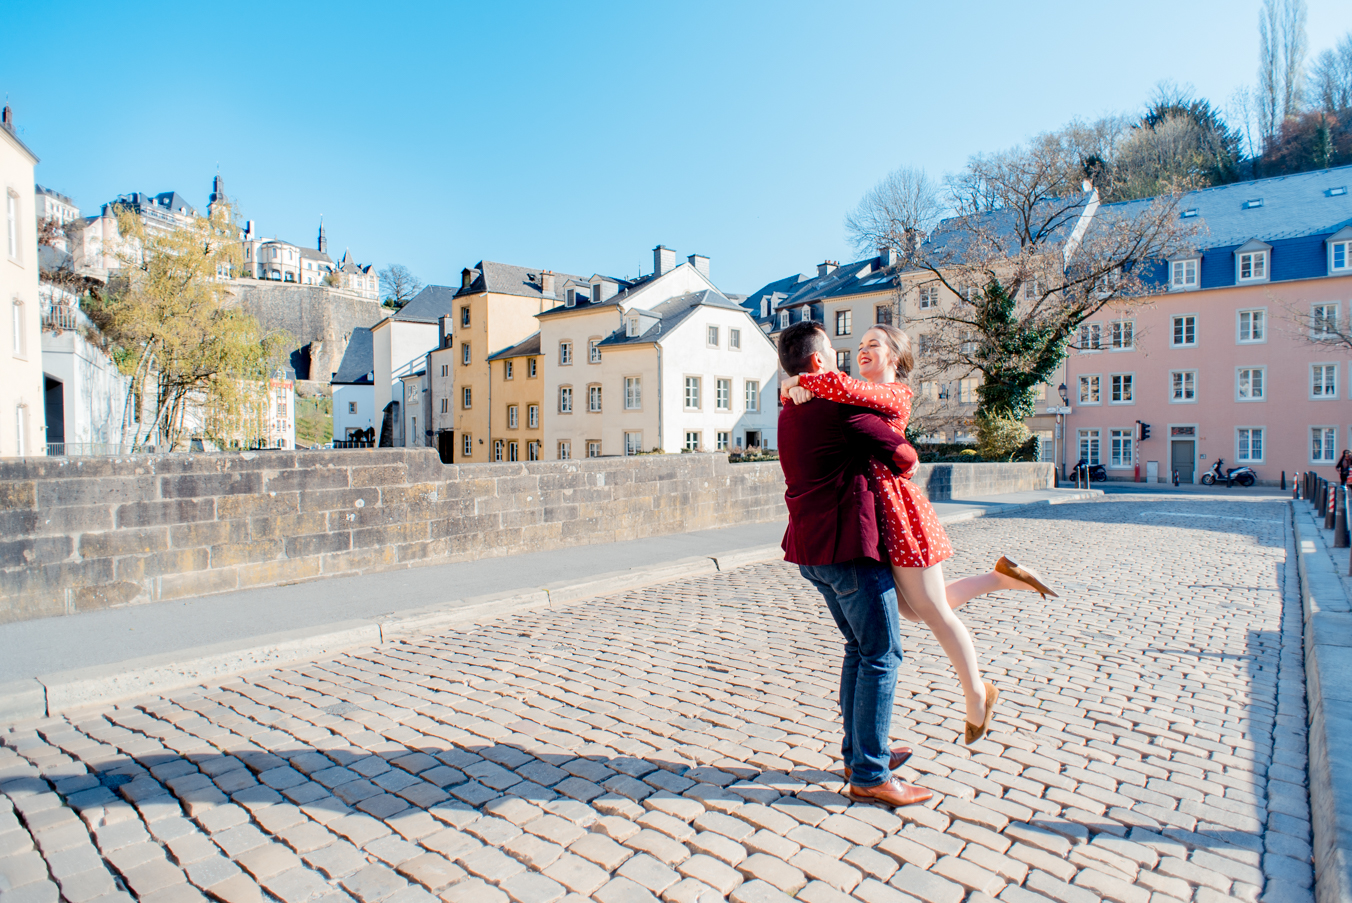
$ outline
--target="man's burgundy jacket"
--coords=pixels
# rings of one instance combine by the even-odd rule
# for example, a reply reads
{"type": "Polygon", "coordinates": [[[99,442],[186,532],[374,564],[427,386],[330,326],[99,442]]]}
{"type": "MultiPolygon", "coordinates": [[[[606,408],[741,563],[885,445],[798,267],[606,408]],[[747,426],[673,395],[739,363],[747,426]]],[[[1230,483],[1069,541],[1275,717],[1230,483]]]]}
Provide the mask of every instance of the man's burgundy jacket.
{"type": "Polygon", "coordinates": [[[861,557],[887,563],[878,521],[880,501],[869,488],[866,472],[869,458],[877,458],[899,473],[894,455],[900,445],[903,465],[917,453],[875,411],[815,398],[800,406],[786,401],[778,420],[779,459],[787,481],[786,500],[790,520],[782,545],[788,562],[806,565],[844,563],[861,557]]]}

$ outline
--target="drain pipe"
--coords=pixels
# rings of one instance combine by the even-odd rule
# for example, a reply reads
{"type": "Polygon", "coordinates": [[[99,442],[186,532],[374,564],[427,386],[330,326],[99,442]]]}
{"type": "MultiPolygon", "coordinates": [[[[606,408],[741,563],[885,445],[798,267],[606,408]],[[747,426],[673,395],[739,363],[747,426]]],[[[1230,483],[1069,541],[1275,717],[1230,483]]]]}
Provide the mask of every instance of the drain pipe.
{"type": "Polygon", "coordinates": [[[663,440],[663,418],[662,397],[663,380],[662,373],[662,349],[659,343],[655,342],[654,346],[656,350],[657,360],[657,424],[658,448],[665,452],[665,448],[663,440]]]}

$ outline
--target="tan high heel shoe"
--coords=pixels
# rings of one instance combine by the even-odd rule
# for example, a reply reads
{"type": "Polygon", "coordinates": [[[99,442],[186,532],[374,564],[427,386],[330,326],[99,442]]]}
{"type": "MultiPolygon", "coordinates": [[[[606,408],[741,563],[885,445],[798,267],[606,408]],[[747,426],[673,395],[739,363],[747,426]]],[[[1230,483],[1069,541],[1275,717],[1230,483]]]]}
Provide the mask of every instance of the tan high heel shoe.
{"type": "Polygon", "coordinates": [[[1030,569],[1022,567],[1006,556],[1002,556],[993,567],[996,572],[1012,578],[1026,584],[1041,595],[1044,600],[1049,596],[1058,597],[1057,593],[1043,583],[1038,574],[1030,569]]]}
{"type": "Polygon", "coordinates": [[[968,721],[965,725],[965,744],[970,745],[985,735],[991,722],[993,709],[999,697],[999,691],[990,681],[983,681],[986,693],[984,721],[981,725],[975,725],[968,721]]]}

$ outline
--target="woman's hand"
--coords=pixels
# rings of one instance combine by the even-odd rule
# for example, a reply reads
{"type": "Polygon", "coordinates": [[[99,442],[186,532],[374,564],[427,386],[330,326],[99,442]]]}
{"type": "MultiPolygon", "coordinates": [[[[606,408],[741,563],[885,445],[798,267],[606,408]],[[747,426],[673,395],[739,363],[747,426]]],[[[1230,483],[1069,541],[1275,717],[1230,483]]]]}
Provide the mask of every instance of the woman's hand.
{"type": "Polygon", "coordinates": [[[785,393],[791,401],[795,404],[801,405],[811,400],[814,396],[810,391],[803,387],[796,385],[787,389],[785,393]]]}
{"type": "Polygon", "coordinates": [[[795,387],[799,386],[799,377],[796,375],[781,381],[781,395],[788,395],[788,390],[795,387]]]}

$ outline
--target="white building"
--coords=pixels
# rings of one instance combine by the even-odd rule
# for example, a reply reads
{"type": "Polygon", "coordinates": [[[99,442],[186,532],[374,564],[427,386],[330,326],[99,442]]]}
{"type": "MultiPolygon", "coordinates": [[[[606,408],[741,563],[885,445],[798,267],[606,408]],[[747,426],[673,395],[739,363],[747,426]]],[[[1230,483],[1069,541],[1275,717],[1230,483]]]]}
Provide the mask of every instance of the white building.
{"type": "Polygon", "coordinates": [[[376,425],[372,331],[364,327],[358,327],[353,330],[338,370],[331,379],[332,399],[333,437],[335,441],[352,441],[367,438],[374,441],[376,425]]]}
{"type": "Polygon", "coordinates": [[[402,387],[402,400],[403,432],[406,447],[429,447],[433,444],[430,437],[432,420],[431,413],[431,396],[426,368],[405,376],[401,379],[402,387]]]}
{"type": "Polygon", "coordinates": [[[7,105],[0,116],[0,190],[4,204],[0,256],[0,304],[5,307],[4,325],[0,327],[0,404],[0,456],[44,455],[44,385],[41,351],[38,250],[36,232],[34,167],[39,160],[15,134],[11,110],[7,105]]]}
{"type": "Polygon", "coordinates": [[[56,455],[87,455],[116,454],[124,451],[122,430],[130,378],[123,375],[105,351],[89,342],[88,337],[97,333],[95,326],[74,303],[50,302],[44,298],[42,318],[41,351],[44,375],[46,438],[49,453],[56,455]]]}
{"type": "Polygon", "coordinates": [[[776,349],[749,312],[720,293],[708,277],[708,259],[695,254],[676,267],[674,252],[661,246],[654,250],[654,274],[613,295],[614,281],[593,277],[591,295],[571,294],[564,305],[539,314],[545,383],[544,440],[546,455],[558,459],[628,454],[658,449],[664,452],[729,450],[751,446],[774,447],[777,418],[776,349]]]}
{"type": "Polygon", "coordinates": [[[379,300],[379,286],[378,277],[374,270],[374,265],[358,265],[351,256],[349,251],[345,249],[344,255],[335,267],[338,277],[338,288],[354,293],[370,300],[379,300]]]}
{"type": "Polygon", "coordinates": [[[375,417],[378,443],[382,446],[402,447],[406,445],[405,420],[403,413],[403,378],[424,369],[428,352],[440,344],[439,317],[452,315],[456,290],[443,286],[427,286],[406,305],[371,328],[373,349],[374,395],[375,417]]]}

